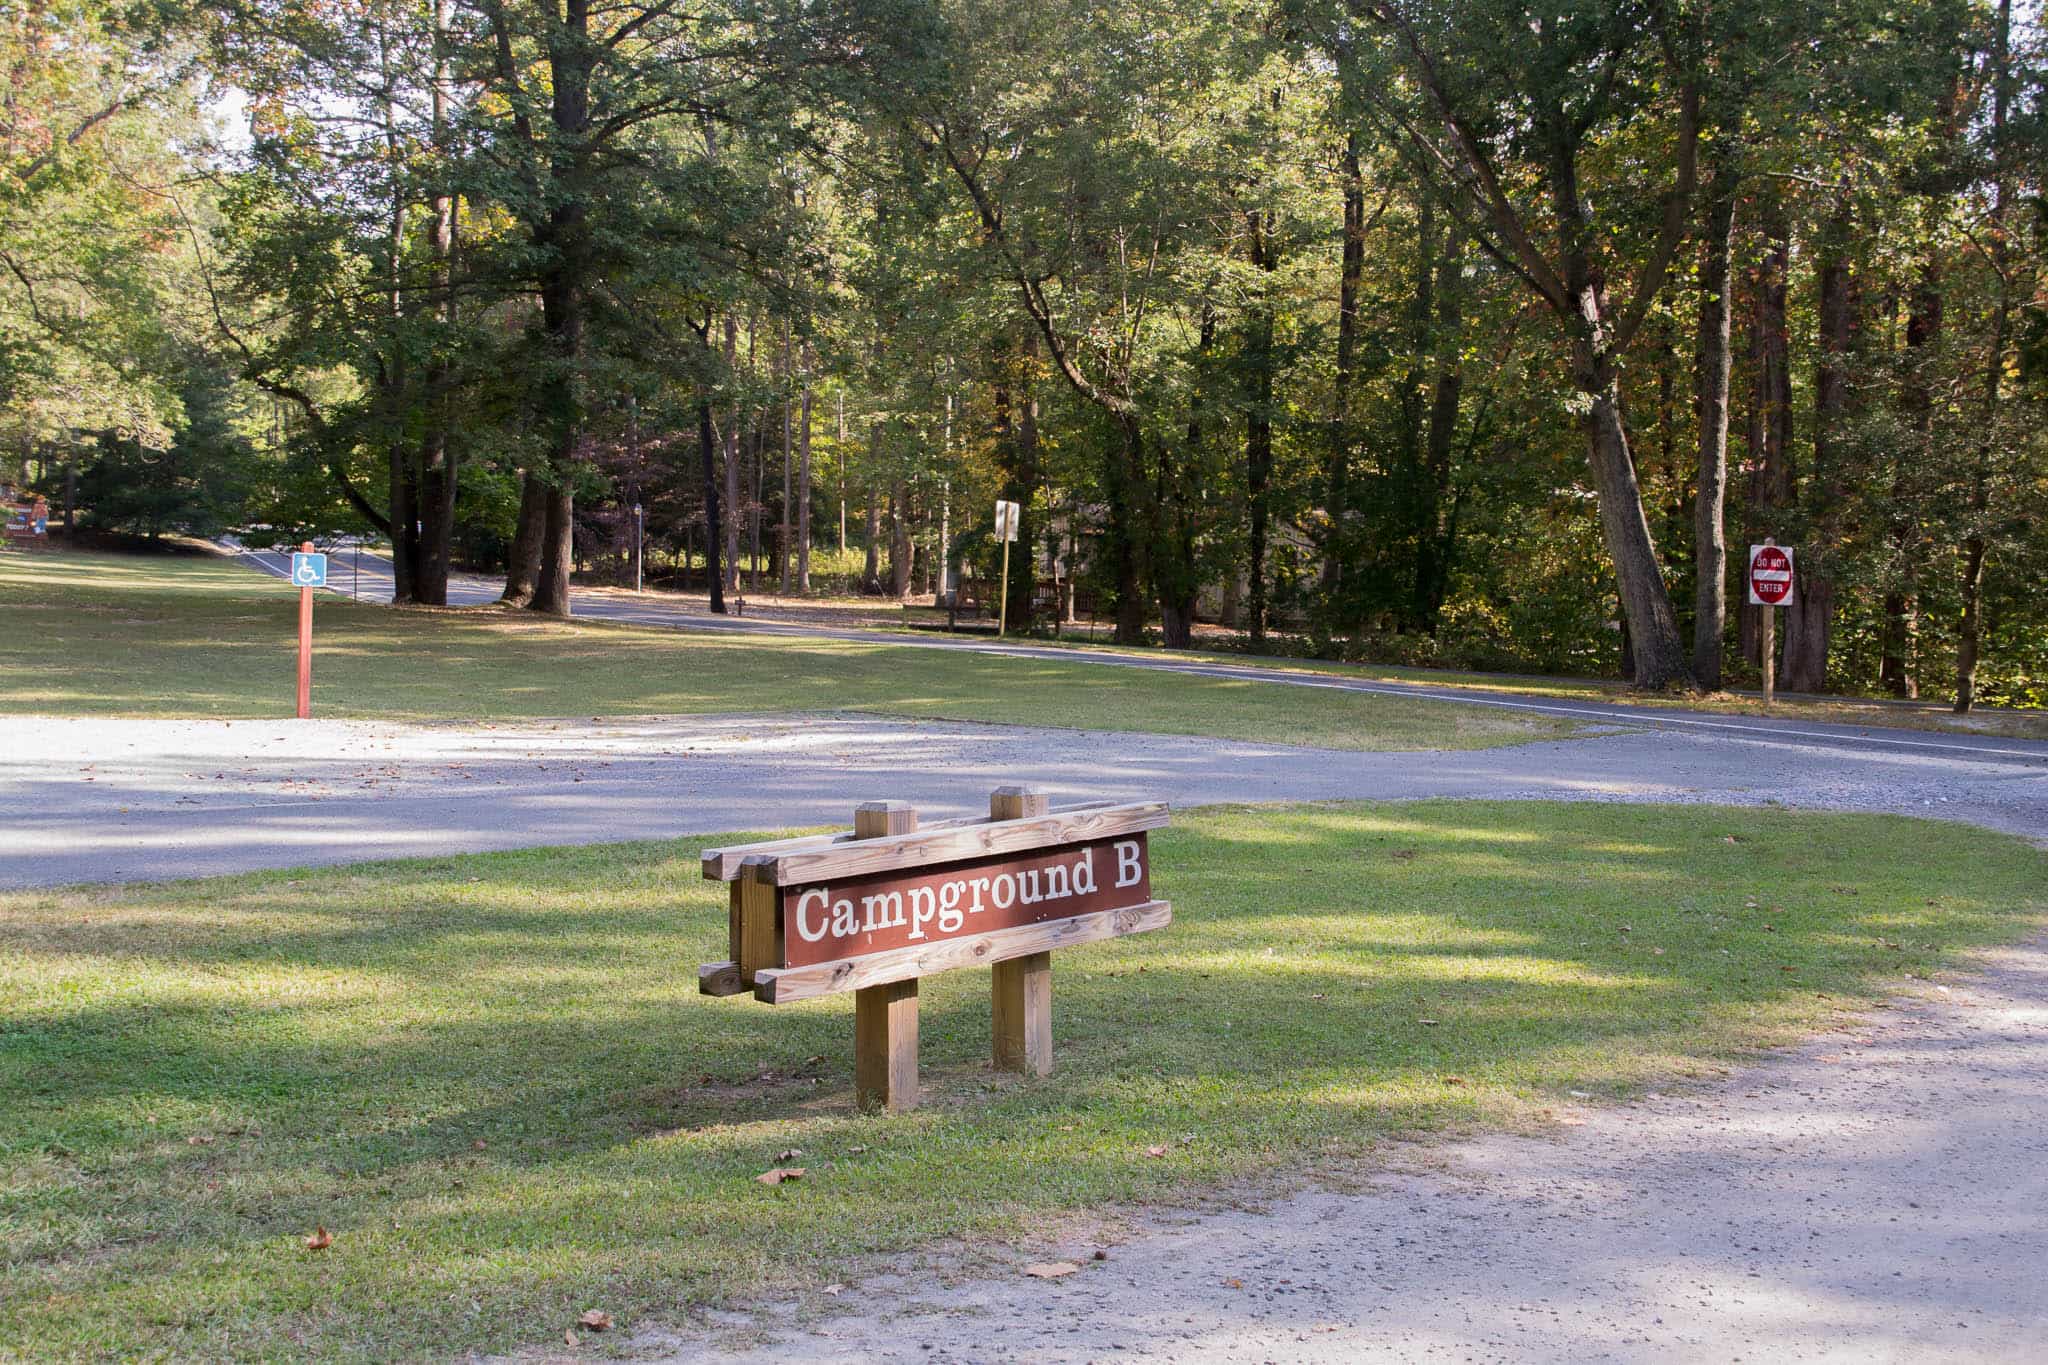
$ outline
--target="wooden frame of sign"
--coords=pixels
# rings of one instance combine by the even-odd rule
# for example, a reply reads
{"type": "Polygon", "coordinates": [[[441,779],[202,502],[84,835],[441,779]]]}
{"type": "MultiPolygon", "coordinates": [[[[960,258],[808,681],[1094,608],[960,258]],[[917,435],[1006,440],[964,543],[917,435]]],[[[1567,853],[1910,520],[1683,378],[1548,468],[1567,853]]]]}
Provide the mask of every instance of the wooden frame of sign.
{"type": "Polygon", "coordinates": [[[904,1110],[917,1104],[918,979],[957,966],[992,965],[993,1062],[996,1068],[1046,1076],[1052,1068],[1050,953],[1055,949],[1166,927],[1172,907],[1151,897],[1147,833],[1170,823],[1166,803],[1090,803],[1054,811],[1042,790],[1007,786],[992,793],[989,818],[941,821],[920,829],[916,811],[902,802],[870,802],[857,807],[853,832],[709,849],[701,855],[704,878],[729,883],[729,960],[700,966],[700,992],[720,997],[748,993],[771,1005],[854,991],[856,1096],[862,1108],[904,1110]]]}

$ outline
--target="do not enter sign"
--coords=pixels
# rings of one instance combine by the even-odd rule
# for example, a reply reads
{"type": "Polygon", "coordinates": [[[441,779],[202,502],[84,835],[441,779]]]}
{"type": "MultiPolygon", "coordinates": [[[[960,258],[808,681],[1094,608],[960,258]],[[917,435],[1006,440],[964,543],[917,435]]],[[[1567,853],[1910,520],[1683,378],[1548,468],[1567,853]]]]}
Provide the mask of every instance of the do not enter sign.
{"type": "Polygon", "coordinates": [[[1751,545],[1749,550],[1748,601],[1753,605],[1781,606],[1792,602],[1794,587],[1793,551],[1773,544],[1751,545]]]}

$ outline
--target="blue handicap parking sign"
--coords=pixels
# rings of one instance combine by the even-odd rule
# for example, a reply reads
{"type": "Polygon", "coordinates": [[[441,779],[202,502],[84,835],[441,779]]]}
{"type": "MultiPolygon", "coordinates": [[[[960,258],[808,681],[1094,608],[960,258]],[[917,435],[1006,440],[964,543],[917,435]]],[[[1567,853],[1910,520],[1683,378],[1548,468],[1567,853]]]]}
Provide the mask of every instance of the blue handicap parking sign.
{"type": "Polygon", "coordinates": [[[324,588],[327,582],[327,556],[323,553],[295,552],[292,557],[291,581],[296,586],[310,588],[324,588]]]}

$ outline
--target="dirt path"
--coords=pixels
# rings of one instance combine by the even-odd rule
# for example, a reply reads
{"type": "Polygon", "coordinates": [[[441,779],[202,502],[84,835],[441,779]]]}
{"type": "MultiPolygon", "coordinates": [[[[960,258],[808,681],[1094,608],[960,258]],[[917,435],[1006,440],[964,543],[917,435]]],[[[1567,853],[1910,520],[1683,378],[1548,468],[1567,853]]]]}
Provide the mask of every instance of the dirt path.
{"type": "Polygon", "coordinates": [[[1015,1269],[929,1292],[890,1278],[851,1282],[841,1294],[751,1316],[726,1315],[699,1335],[642,1337],[637,1354],[675,1361],[701,1359],[739,1332],[768,1331],[771,1344],[727,1359],[745,1362],[966,1361],[2023,1361],[2043,1359],[2048,1316],[2048,938],[1989,957],[1984,973],[1932,989],[1709,1090],[1566,1114],[1554,1138],[1490,1137],[1429,1152],[1430,1167],[1387,1174],[1362,1195],[1307,1192],[1265,1212],[1228,1213],[1148,1230],[1094,1262],[1095,1242],[1018,1250],[1015,1269]],[[1026,1261],[1055,1255],[1084,1267],[1069,1278],[1045,1282],[1018,1273],[1026,1261]]]}

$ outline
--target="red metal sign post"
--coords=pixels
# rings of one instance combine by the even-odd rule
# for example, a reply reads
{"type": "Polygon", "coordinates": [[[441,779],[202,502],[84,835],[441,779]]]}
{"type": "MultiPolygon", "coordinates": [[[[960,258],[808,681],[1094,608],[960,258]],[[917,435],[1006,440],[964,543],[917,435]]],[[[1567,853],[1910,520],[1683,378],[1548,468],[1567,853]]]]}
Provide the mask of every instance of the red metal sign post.
{"type": "MultiPolygon", "coordinates": [[[[299,596],[299,632],[296,716],[301,719],[310,718],[310,698],[312,667],[312,586],[301,585],[299,596]]],[[[302,554],[314,553],[314,544],[305,541],[299,548],[302,554]]]]}

